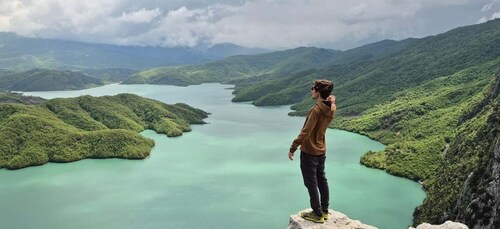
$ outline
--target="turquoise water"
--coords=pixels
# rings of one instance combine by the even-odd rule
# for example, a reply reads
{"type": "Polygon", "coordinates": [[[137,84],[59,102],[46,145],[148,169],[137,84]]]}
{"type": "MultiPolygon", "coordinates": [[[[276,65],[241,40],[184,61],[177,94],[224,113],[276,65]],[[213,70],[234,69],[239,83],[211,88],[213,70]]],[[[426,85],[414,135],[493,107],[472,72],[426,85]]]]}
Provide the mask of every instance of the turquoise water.
{"type": "MultiPolygon", "coordinates": [[[[256,107],[248,103],[230,103],[232,95],[228,85],[208,84],[185,87],[150,85],[113,85],[78,91],[24,93],[48,98],[77,96],[82,94],[107,95],[128,92],[169,103],[184,102],[212,113],[206,120],[209,124],[193,126],[193,131],[176,138],[168,138],[150,131],[144,131],[142,135],[154,139],[156,143],[150,157],[144,160],[123,160],[119,159],[87,160],[64,164],[50,164],[14,171],[0,170],[0,228],[221,228],[286,228],[290,215],[309,207],[307,191],[303,185],[300,172],[298,154],[294,161],[288,161],[287,154],[289,146],[302,126],[305,117],[288,117],[289,107],[256,107]]],[[[366,151],[383,149],[384,145],[363,136],[344,131],[330,129],[327,133],[328,149],[326,167],[331,193],[331,208],[342,212],[351,218],[385,229],[406,228],[410,224],[413,209],[423,201],[425,194],[417,183],[389,175],[383,171],[367,168],[359,164],[359,158],[366,151]]]]}

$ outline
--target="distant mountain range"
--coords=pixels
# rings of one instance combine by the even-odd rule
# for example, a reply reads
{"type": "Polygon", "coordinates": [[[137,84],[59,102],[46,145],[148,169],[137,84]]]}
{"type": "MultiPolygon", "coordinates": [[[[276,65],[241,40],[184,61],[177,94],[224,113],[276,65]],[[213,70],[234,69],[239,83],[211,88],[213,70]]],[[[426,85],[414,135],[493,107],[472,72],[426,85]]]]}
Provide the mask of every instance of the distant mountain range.
{"type": "Polygon", "coordinates": [[[310,48],[302,47],[300,48],[257,55],[237,56],[228,57],[222,60],[200,65],[194,65],[176,66],[151,69],[138,73],[128,79],[123,83],[138,83],[161,84],[186,85],[213,82],[225,82],[229,80],[245,82],[247,80],[253,83],[260,80],[266,81],[282,75],[290,74],[301,70],[315,67],[319,68],[324,66],[327,61],[335,57],[340,51],[317,48],[310,48]]]}
{"type": "Polygon", "coordinates": [[[221,44],[207,48],[203,47],[191,48],[174,48],[127,46],[123,46],[85,43],[52,39],[30,38],[19,36],[13,33],[0,32],[0,68],[15,70],[28,70],[34,68],[47,68],[52,69],[71,68],[121,68],[137,70],[165,66],[202,63],[223,58],[228,56],[244,54],[255,54],[269,52],[265,49],[247,48],[231,44],[221,44]]]}

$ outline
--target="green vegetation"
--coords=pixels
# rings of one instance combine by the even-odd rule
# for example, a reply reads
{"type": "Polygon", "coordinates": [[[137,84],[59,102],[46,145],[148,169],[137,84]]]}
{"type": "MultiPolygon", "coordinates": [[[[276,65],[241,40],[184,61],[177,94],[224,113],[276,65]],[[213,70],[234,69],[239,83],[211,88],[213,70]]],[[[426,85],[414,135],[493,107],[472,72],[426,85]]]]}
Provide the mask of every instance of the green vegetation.
{"type": "Polygon", "coordinates": [[[396,94],[394,100],[374,107],[363,112],[361,116],[355,117],[344,117],[340,116],[332,123],[332,127],[338,128],[360,133],[387,144],[387,148],[382,152],[370,153],[363,156],[362,163],[368,166],[386,169],[389,173],[417,180],[426,180],[426,186],[437,174],[437,169],[442,161],[443,152],[448,150],[448,146],[454,137],[459,126],[459,118],[470,108],[482,100],[491,83],[494,73],[500,65],[500,57],[499,59],[446,76],[440,77],[413,88],[402,91],[396,94]]]}
{"type": "Polygon", "coordinates": [[[78,69],[71,69],[69,70],[75,71],[79,71],[91,77],[102,80],[108,82],[120,82],[124,81],[137,71],[129,69],[121,68],[80,68],[82,69],[76,68],[78,69]]]}
{"type": "Polygon", "coordinates": [[[159,133],[163,133],[170,137],[179,135],[190,130],[189,124],[199,124],[204,123],[202,119],[207,117],[207,113],[184,104],[167,105],[157,101],[140,97],[132,94],[124,94],[100,97],[85,96],[64,99],[38,100],[37,105],[26,105],[35,100],[31,98],[26,98],[17,94],[1,93],[0,100],[8,103],[0,103],[0,168],[16,169],[53,162],[69,162],[89,158],[116,158],[141,159],[148,156],[154,144],[152,140],[143,137],[137,133],[146,129],[152,129],[159,133]]]}
{"type": "Polygon", "coordinates": [[[65,71],[42,69],[34,69],[22,72],[8,72],[4,74],[0,74],[0,88],[13,91],[39,91],[62,90],[76,90],[104,85],[104,82],[98,79],[86,75],[79,72],[65,71]]]}
{"type": "MultiPolygon", "coordinates": [[[[279,93],[284,98],[281,104],[295,104],[292,109],[297,110],[291,115],[304,115],[312,104],[308,96],[304,96],[300,100],[296,100],[296,91],[291,89],[302,90],[302,95],[307,95],[313,79],[324,78],[333,80],[337,86],[333,90],[338,99],[339,114],[347,116],[356,116],[378,104],[380,104],[393,100],[398,92],[411,88],[438,77],[450,75],[462,70],[496,59],[500,54],[500,18],[482,24],[458,28],[439,35],[418,39],[407,40],[385,44],[384,48],[392,52],[382,54],[377,52],[378,43],[343,52],[330,61],[330,65],[326,68],[294,75],[272,81],[250,85],[237,85],[236,98],[248,92],[254,93],[251,99],[256,101],[267,95],[266,91],[259,91],[260,88],[275,88],[274,93],[279,93]],[[364,53],[356,59],[356,53],[364,53]],[[371,60],[365,57],[371,55],[371,60]]],[[[265,103],[256,103],[256,105],[272,105],[265,103]]]]}
{"type": "Polygon", "coordinates": [[[39,104],[44,102],[46,100],[39,97],[29,96],[23,96],[22,94],[14,93],[8,93],[7,91],[0,89],[0,104],[3,103],[13,103],[32,104],[39,104]]]}

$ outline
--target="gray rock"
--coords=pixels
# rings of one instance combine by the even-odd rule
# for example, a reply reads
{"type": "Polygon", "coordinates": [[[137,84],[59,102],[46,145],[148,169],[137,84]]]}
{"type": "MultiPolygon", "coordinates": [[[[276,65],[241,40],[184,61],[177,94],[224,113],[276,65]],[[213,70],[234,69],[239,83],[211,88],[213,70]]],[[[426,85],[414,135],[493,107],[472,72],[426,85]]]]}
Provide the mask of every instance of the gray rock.
{"type": "Polygon", "coordinates": [[[469,228],[465,225],[461,223],[458,223],[450,221],[446,221],[446,222],[440,225],[433,225],[426,223],[421,224],[415,228],[411,227],[408,229],[467,229],[469,228]]]}
{"type": "Polygon", "coordinates": [[[288,229],[376,229],[376,227],[364,224],[357,220],[350,219],[345,215],[337,211],[329,210],[329,219],[324,223],[316,223],[303,219],[300,215],[301,212],[311,211],[311,209],[306,209],[296,214],[290,216],[290,220],[289,222],[288,229]]]}

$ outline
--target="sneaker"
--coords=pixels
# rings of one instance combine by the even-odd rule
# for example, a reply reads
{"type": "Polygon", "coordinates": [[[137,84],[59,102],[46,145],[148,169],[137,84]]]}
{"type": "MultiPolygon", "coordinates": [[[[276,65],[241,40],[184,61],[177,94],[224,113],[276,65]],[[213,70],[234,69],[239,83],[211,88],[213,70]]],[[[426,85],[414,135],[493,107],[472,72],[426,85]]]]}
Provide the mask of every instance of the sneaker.
{"type": "Polygon", "coordinates": [[[329,212],[328,211],[324,212],[326,211],[323,211],[322,216],[324,220],[328,220],[329,216],[329,212]]]}
{"type": "Polygon", "coordinates": [[[322,216],[318,216],[312,211],[308,212],[303,212],[301,213],[301,217],[307,220],[317,223],[324,223],[325,221],[324,217],[322,216]]]}

